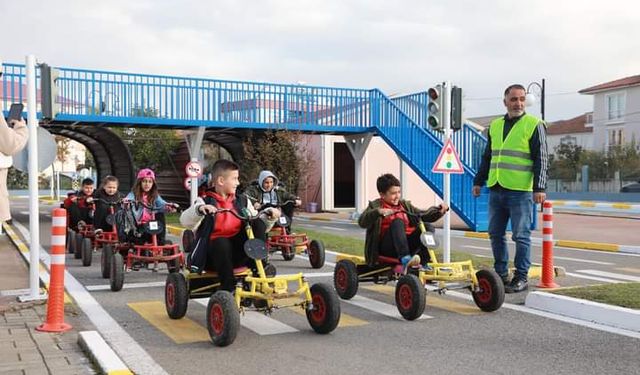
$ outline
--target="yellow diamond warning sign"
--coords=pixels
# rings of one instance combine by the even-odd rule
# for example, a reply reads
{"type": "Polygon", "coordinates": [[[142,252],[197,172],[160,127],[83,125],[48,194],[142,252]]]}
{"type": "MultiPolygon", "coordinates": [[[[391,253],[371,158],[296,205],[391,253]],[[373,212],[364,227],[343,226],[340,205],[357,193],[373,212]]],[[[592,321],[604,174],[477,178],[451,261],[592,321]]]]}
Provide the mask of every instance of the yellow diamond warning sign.
{"type": "Polygon", "coordinates": [[[431,172],[438,173],[453,173],[460,174],[464,173],[463,168],[456,150],[453,144],[449,138],[444,145],[441,152],[438,157],[436,162],[431,172]]]}

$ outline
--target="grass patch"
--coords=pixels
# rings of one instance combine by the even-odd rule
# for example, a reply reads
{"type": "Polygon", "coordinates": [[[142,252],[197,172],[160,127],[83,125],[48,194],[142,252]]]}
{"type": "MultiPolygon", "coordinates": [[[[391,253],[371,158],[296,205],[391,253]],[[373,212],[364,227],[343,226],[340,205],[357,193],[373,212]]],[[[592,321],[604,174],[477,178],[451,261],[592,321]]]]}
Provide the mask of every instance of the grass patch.
{"type": "MultiPolygon", "coordinates": [[[[336,235],[324,232],[311,230],[294,226],[293,230],[297,233],[306,233],[310,239],[314,239],[321,240],[324,244],[326,250],[349,254],[363,256],[364,254],[364,240],[356,238],[336,235]]],[[[474,267],[492,269],[493,265],[493,258],[478,257],[464,252],[451,251],[451,261],[457,261],[472,260],[474,267]]],[[[442,261],[442,254],[441,250],[437,250],[436,255],[439,261],[442,261]]]]}
{"type": "Polygon", "coordinates": [[[180,213],[165,213],[165,220],[167,225],[176,225],[181,226],[180,221],[179,223],[180,213]]]}
{"type": "Polygon", "coordinates": [[[561,295],[589,300],[591,301],[635,309],[640,309],[640,283],[618,283],[614,284],[598,285],[591,286],[571,288],[555,290],[549,292],[561,295]]]}

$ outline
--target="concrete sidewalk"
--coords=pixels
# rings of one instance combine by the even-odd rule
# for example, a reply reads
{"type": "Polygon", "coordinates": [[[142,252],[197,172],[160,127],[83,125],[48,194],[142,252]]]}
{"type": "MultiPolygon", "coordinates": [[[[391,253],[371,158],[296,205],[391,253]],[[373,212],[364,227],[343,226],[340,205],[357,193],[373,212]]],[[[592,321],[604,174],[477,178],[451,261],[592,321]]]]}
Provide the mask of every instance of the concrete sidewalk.
{"type": "Polygon", "coordinates": [[[86,329],[89,324],[72,304],[65,305],[65,322],[72,325],[73,329],[64,333],[45,333],[36,331],[35,327],[43,323],[46,316],[46,300],[22,303],[17,301],[17,295],[28,294],[29,274],[28,268],[15,247],[5,233],[0,238],[0,267],[3,271],[0,275],[0,374],[93,374],[97,373],[78,344],[78,332],[86,329]]]}

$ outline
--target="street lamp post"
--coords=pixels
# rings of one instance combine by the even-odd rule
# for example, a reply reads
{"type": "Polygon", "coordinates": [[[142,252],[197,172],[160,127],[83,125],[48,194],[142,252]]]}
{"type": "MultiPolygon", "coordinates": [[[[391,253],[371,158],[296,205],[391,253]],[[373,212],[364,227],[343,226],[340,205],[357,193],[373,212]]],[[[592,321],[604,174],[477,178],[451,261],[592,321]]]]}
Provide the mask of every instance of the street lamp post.
{"type": "Polygon", "coordinates": [[[532,103],[529,105],[533,105],[536,97],[540,97],[541,107],[541,118],[544,122],[545,118],[545,79],[543,78],[540,83],[534,81],[527,86],[527,102],[532,103]]]}

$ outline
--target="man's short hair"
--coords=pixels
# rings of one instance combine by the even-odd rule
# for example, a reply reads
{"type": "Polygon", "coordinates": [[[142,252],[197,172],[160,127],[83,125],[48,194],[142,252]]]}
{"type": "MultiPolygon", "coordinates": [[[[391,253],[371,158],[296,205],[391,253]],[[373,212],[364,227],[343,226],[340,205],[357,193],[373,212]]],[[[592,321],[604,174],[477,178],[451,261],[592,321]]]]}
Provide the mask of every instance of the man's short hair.
{"type": "Polygon", "coordinates": [[[213,165],[211,169],[212,176],[212,180],[215,181],[219,176],[223,176],[227,171],[232,171],[239,170],[238,164],[232,161],[224,159],[218,159],[213,165]]]}
{"type": "Polygon", "coordinates": [[[94,185],[94,181],[90,178],[85,178],[84,180],[83,178],[81,185],[84,186],[90,185],[94,185]]]}
{"type": "Polygon", "coordinates": [[[380,194],[385,194],[391,187],[396,186],[400,187],[401,185],[400,181],[392,174],[388,173],[382,175],[377,179],[376,184],[377,189],[380,194]]]}
{"type": "Polygon", "coordinates": [[[526,91],[525,87],[523,85],[519,84],[513,84],[509,86],[505,89],[504,96],[506,98],[511,90],[513,89],[517,89],[521,90],[526,91]]]}

